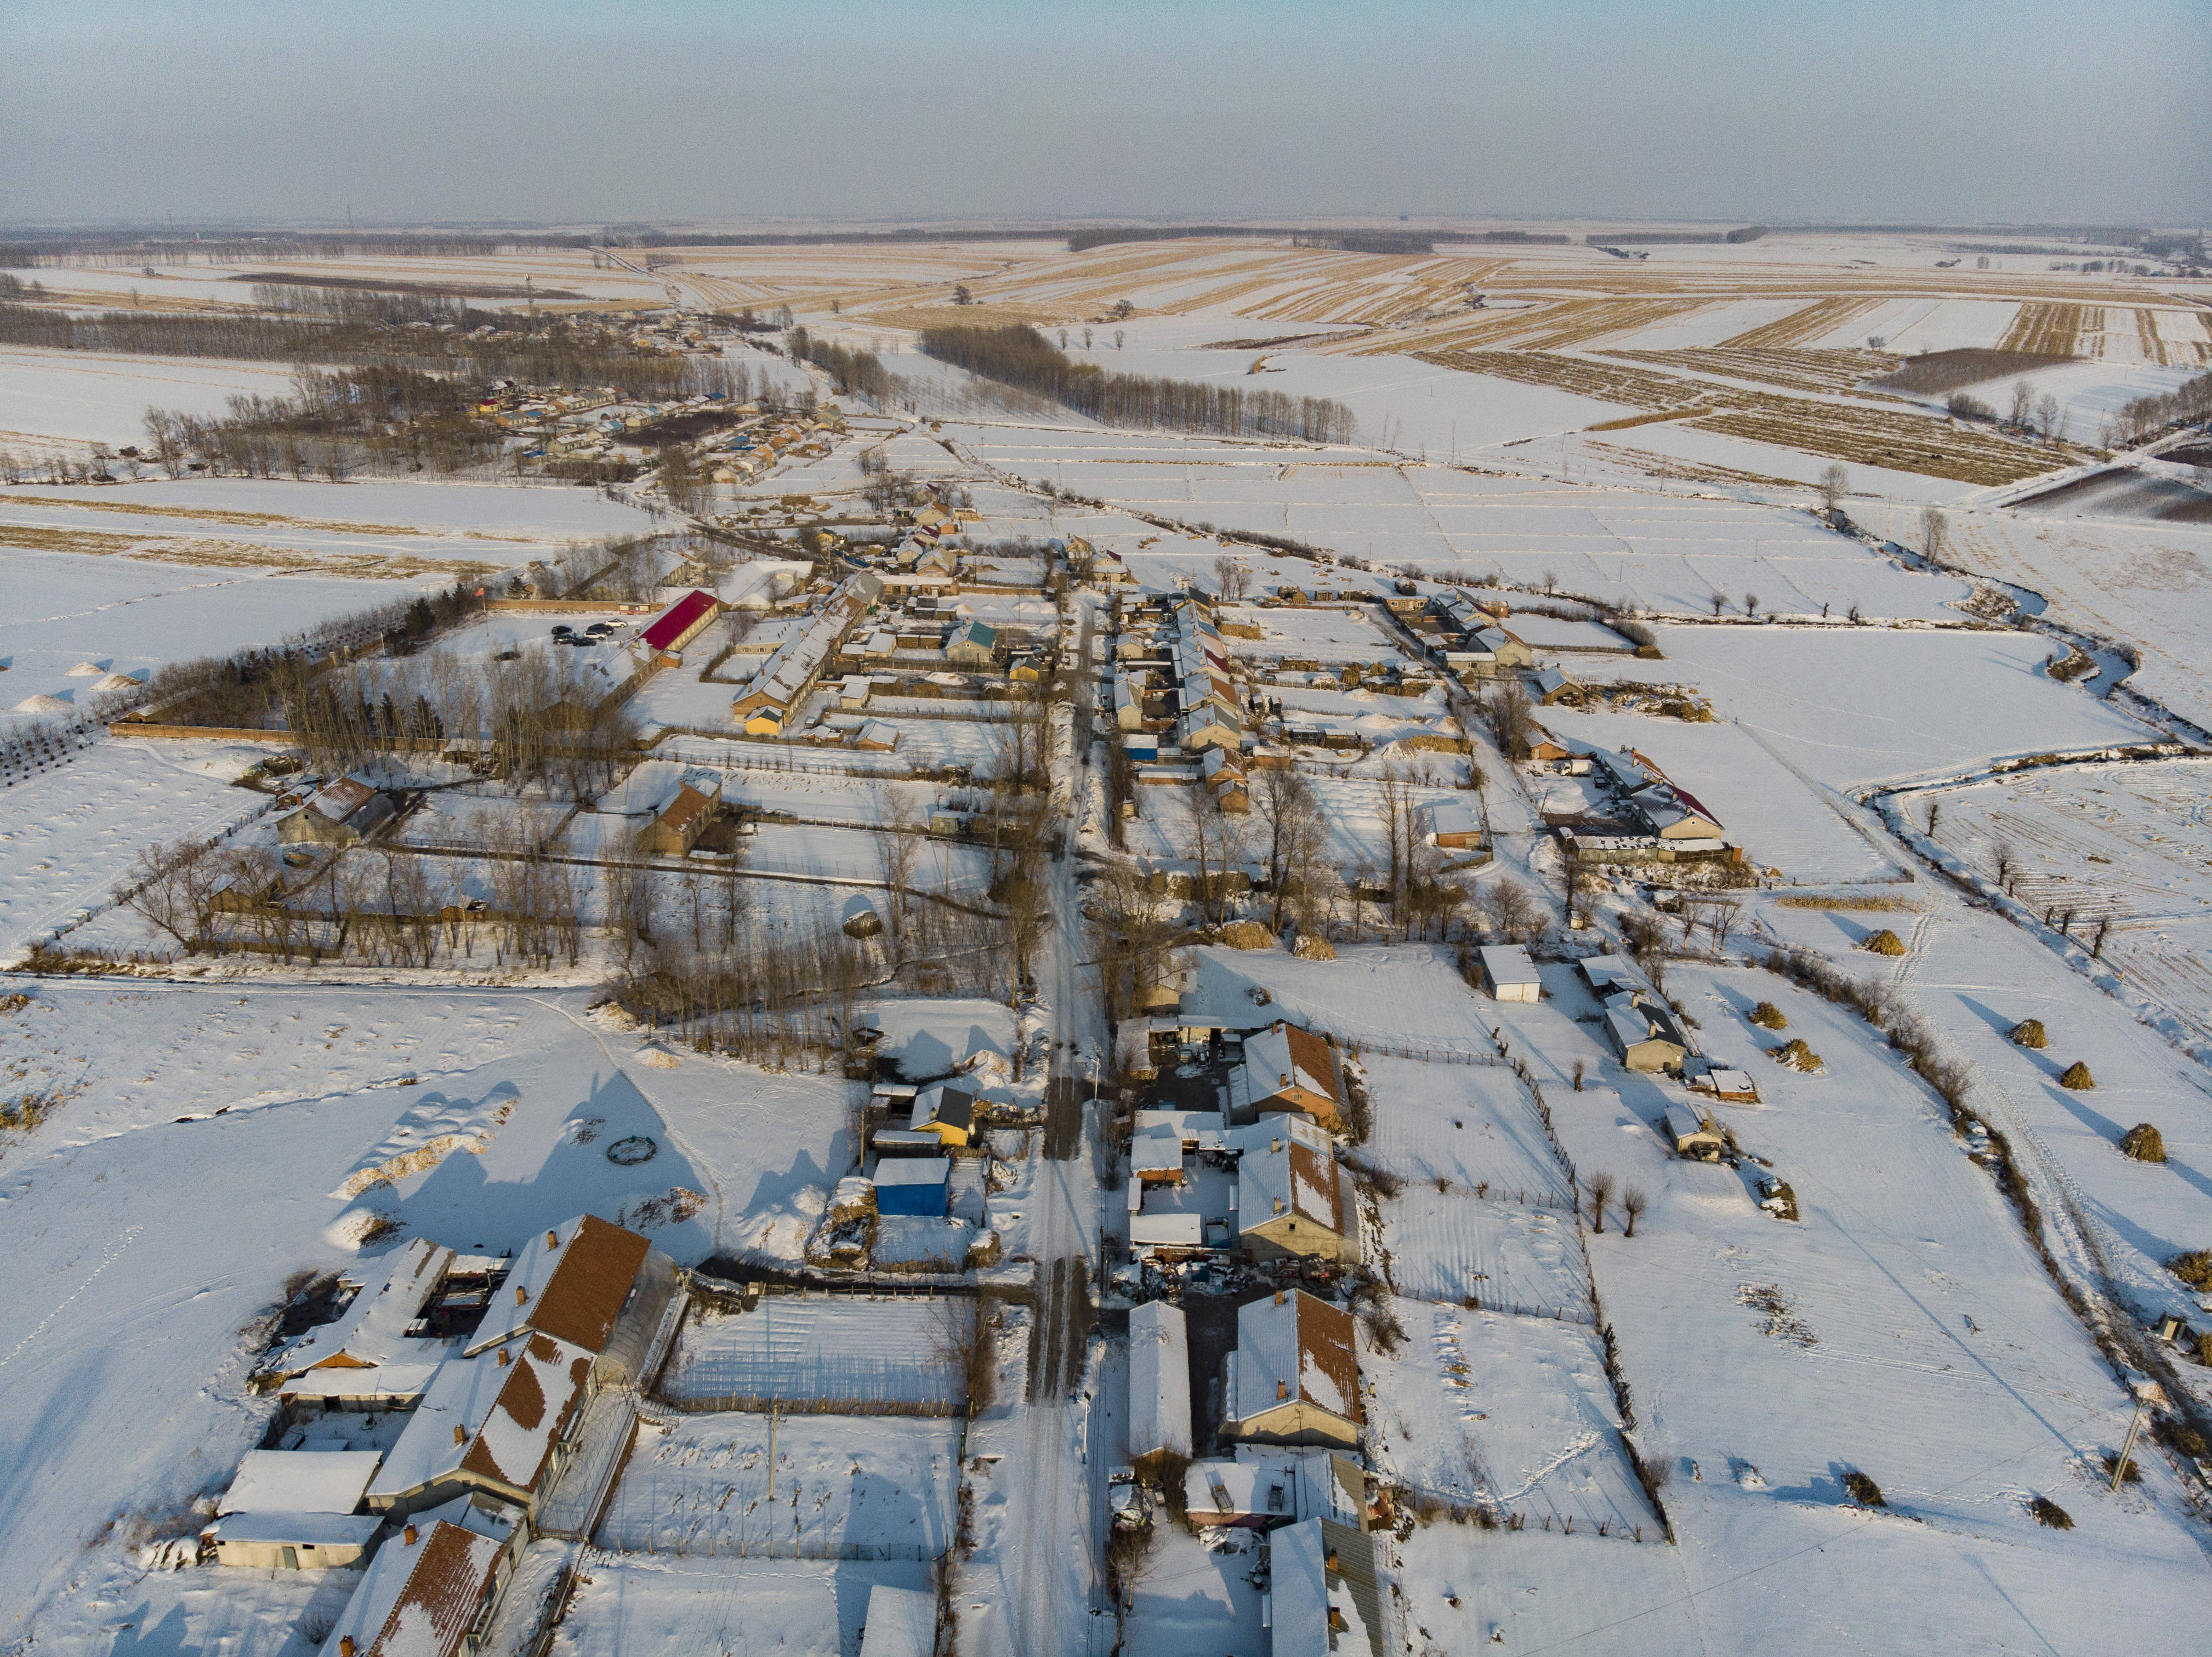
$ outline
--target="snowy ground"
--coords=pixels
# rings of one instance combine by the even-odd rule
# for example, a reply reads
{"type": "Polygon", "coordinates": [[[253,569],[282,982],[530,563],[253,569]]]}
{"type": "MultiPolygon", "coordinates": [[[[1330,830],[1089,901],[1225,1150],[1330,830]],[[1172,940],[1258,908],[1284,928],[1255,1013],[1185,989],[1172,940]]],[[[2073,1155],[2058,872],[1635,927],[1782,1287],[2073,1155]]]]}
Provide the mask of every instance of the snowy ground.
{"type": "Polygon", "coordinates": [[[848,1548],[873,1556],[933,1560],[950,1543],[963,1432],[958,1420],[789,1414],[654,1414],[646,1419],[596,1538],[603,1546],[660,1555],[773,1555],[804,1558],[838,1557],[848,1548]]]}
{"type": "Polygon", "coordinates": [[[643,1555],[593,1550],[586,1556],[578,1590],[550,1648],[556,1657],[624,1657],[641,1650],[789,1653],[789,1657],[848,1657],[858,1651],[871,1587],[878,1583],[912,1591],[930,1591],[930,1566],[912,1561],[862,1562],[643,1555]]]}

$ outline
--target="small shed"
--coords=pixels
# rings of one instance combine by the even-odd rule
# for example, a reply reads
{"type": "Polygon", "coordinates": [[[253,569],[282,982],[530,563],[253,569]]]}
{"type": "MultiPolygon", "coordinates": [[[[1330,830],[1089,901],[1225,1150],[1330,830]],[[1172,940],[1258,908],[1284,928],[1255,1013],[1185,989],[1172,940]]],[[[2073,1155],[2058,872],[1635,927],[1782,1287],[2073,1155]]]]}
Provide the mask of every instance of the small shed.
{"type": "Polygon", "coordinates": [[[1425,838],[1440,849],[1465,850],[1480,848],[1484,843],[1480,813],[1470,801],[1455,800],[1436,801],[1422,808],[1425,838]]]}
{"type": "Polygon", "coordinates": [[[1139,1126],[1132,1136],[1130,1148],[1132,1173],[1139,1183],[1181,1184],[1184,1180],[1182,1135],[1176,1126],[1158,1122],[1139,1126]]]}
{"type": "Polygon", "coordinates": [[[870,1586],[859,1657],[931,1657],[935,1649],[938,1608],[935,1595],[922,1590],[903,1589],[878,1583],[870,1586]]]}
{"type": "Polygon", "coordinates": [[[1484,987],[1498,1001],[1533,1003],[1541,1000],[1541,978],[1533,960],[1524,947],[1518,945],[1485,946],[1478,951],[1484,987]]]}
{"type": "Polygon", "coordinates": [[[1162,1301],[1140,1303],[1130,1312],[1128,1452],[1133,1464],[1156,1455],[1190,1456],[1193,1447],[1189,1353],[1185,1315],[1181,1308],[1162,1301]]]}
{"type": "Polygon", "coordinates": [[[1717,1160],[1726,1150],[1725,1138],[1711,1121],[1684,1105],[1669,1105],[1663,1113],[1664,1131],[1680,1156],[1710,1161],[1717,1160]]]}
{"type": "Polygon", "coordinates": [[[650,649],[666,655],[676,655],[721,613],[722,605],[716,594],[696,589],[687,592],[643,631],[641,641],[650,649]]]}
{"type": "Polygon", "coordinates": [[[889,1161],[879,1160],[875,1174],[878,1211],[880,1215],[942,1218],[948,1210],[951,1162],[946,1158],[902,1158],[889,1161]]]}
{"type": "Polygon", "coordinates": [[[360,1564],[382,1521],[380,1515],[356,1514],[383,1458],[379,1451],[254,1451],[246,1452],[230,1487],[217,1505],[218,1519],[202,1533],[223,1565],[277,1569],[319,1569],[360,1564]]]}

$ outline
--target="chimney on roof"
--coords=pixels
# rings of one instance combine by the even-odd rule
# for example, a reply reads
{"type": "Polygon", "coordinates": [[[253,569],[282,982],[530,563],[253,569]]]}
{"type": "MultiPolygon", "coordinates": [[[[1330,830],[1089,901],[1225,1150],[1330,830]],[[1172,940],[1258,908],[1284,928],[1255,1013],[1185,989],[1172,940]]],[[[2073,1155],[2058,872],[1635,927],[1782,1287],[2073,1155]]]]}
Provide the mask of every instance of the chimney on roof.
{"type": "Polygon", "coordinates": [[[1333,1574],[1340,1571],[1339,1555],[1333,1547],[1325,1556],[1326,1569],[1333,1574]]]}
{"type": "Polygon", "coordinates": [[[546,1243],[549,1249],[557,1247],[557,1234],[554,1229],[549,1228],[546,1234],[546,1243]]]}
{"type": "Polygon", "coordinates": [[[1284,1206],[1283,1199],[1277,1197],[1273,1200],[1273,1211],[1279,1215],[1283,1211],[1284,1206]]]}
{"type": "Polygon", "coordinates": [[[417,1540],[417,1528],[411,1521],[404,1527],[404,1542],[410,1546],[417,1540]]]}
{"type": "Polygon", "coordinates": [[[1282,1306],[1285,1300],[1285,1293],[1279,1289],[1275,1292],[1274,1298],[1274,1304],[1279,1307],[1282,1306]]]}
{"type": "Polygon", "coordinates": [[[1279,1401],[1285,1399],[1287,1396],[1287,1386],[1285,1380],[1279,1379],[1277,1382],[1277,1398],[1279,1401]]]}
{"type": "Polygon", "coordinates": [[[515,1288],[515,1301],[518,1306],[526,1305],[528,1298],[526,1286],[519,1284],[515,1288]]]}
{"type": "Polygon", "coordinates": [[[341,1636],[339,1643],[340,1657],[355,1657],[356,1642],[353,1635],[345,1635],[341,1636]]]}
{"type": "Polygon", "coordinates": [[[461,1424],[456,1423],[453,1429],[453,1441],[457,1446],[466,1442],[466,1429],[461,1424]]]}
{"type": "Polygon", "coordinates": [[[507,1367],[510,1362],[510,1355],[507,1349],[503,1348],[498,1349],[496,1361],[498,1367],[507,1367]]]}

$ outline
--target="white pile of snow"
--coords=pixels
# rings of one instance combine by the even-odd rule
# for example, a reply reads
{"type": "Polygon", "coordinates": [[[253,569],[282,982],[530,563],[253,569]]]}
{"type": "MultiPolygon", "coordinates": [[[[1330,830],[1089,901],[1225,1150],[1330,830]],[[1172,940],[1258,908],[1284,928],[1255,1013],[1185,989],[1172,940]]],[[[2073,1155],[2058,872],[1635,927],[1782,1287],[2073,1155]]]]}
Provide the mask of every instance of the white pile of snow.
{"type": "Polygon", "coordinates": [[[41,693],[33,695],[15,704],[13,711],[24,714],[50,714],[70,711],[70,704],[65,700],[51,695],[41,693]]]}

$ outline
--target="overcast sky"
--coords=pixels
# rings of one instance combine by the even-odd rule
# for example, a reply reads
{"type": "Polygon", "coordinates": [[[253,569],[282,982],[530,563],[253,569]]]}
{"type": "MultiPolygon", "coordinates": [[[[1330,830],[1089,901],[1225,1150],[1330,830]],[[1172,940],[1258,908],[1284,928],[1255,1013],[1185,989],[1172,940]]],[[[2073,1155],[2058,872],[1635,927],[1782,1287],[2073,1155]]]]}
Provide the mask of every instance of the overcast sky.
{"type": "Polygon", "coordinates": [[[2212,220],[2212,3],[1766,0],[1744,4],[1553,0],[1410,4],[853,0],[594,0],[6,1],[0,67],[0,220],[307,221],[615,221],[1098,215],[1250,217],[1358,214],[2193,224],[2212,220]]]}

